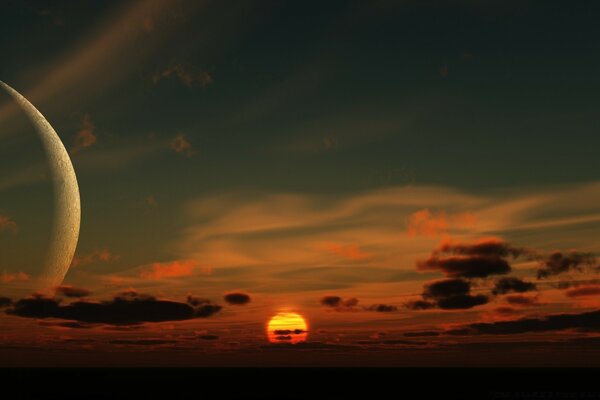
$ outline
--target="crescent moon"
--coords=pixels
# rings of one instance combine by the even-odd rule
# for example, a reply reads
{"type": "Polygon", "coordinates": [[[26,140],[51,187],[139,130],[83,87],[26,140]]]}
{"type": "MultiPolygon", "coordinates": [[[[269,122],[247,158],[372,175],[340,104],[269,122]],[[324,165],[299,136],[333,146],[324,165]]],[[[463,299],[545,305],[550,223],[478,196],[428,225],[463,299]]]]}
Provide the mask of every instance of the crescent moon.
{"type": "Polygon", "coordinates": [[[54,129],[41,113],[23,96],[4,82],[0,81],[0,85],[12,96],[34,125],[41,140],[47,156],[53,185],[54,199],[54,213],[50,239],[50,243],[45,261],[38,279],[39,289],[47,289],[59,286],[62,282],[73,260],[79,236],[81,214],[79,189],[73,165],[64,145],[54,129]]]}

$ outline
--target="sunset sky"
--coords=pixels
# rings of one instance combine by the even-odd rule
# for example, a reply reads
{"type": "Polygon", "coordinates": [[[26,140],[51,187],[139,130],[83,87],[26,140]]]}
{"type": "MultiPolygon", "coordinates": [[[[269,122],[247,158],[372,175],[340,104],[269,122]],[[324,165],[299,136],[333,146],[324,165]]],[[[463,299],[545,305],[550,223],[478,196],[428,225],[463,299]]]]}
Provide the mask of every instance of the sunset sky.
{"type": "Polygon", "coordinates": [[[50,295],[37,293],[34,283],[46,256],[53,215],[53,191],[44,150],[30,120],[4,91],[0,93],[0,366],[392,366],[600,366],[600,170],[598,120],[600,81],[600,4],[580,1],[565,11],[558,1],[506,0],[282,2],[253,0],[237,2],[164,0],[51,2],[14,0],[0,4],[0,78],[28,98],[52,124],[70,154],[78,178],[81,200],[81,230],[76,253],[64,283],[50,295]],[[276,333],[267,332],[270,319],[279,314],[276,333]]]}

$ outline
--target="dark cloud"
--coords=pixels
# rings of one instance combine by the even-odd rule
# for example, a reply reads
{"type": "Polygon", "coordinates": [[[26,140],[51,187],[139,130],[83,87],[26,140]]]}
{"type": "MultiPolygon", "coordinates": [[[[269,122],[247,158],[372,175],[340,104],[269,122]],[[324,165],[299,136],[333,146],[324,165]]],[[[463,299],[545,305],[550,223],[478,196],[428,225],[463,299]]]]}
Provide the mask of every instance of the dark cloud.
{"type": "Polygon", "coordinates": [[[229,293],[224,296],[225,301],[229,304],[234,305],[244,305],[250,302],[251,300],[250,296],[247,294],[239,292],[235,292],[233,293],[229,293]]]}
{"type": "Polygon", "coordinates": [[[340,305],[342,301],[341,297],[337,296],[324,296],[320,301],[321,304],[328,307],[336,307],[340,305]]]}
{"type": "Polygon", "coordinates": [[[55,292],[58,295],[67,297],[72,298],[80,298],[89,296],[92,292],[90,290],[83,288],[79,288],[65,285],[56,287],[55,292]]]}
{"type": "Polygon", "coordinates": [[[61,305],[61,299],[36,296],[19,300],[10,308],[5,311],[9,314],[29,318],[54,318],[91,323],[99,323],[117,325],[125,325],[149,322],[158,322],[184,320],[211,316],[220,310],[221,306],[205,302],[196,307],[186,303],[157,299],[153,296],[141,294],[134,291],[128,291],[119,294],[109,301],[96,302],[84,301],[78,301],[65,305],[61,305]]]}
{"type": "Polygon", "coordinates": [[[355,307],[358,305],[359,301],[356,297],[345,299],[345,300],[338,296],[325,296],[321,298],[320,303],[324,306],[337,309],[335,311],[356,311],[355,307]]]}
{"type": "Polygon", "coordinates": [[[422,295],[423,299],[409,302],[405,306],[414,310],[420,310],[432,308],[451,309],[467,309],[488,303],[488,297],[484,295],[470,295],[471,283],[463,279],[446,279],[429,283],[424,285],[424,290],[422,295]]]}
{"type": "Polygon", "coordinates": [[[575,251],[565,252],[555,251],[541,261],[541,265],[537,272],[538,279],[540,279],[560,274],[571,271],[581,271],[586,267],[593,267],[596,263],[595,257],[590,253],[584,253],[575,251]]]}
{"type": "Polygon", "coordinates": [[[515,258],[530,252],[527,249],[514,247],[503,240],[498,238],[484,238],[472,243],[461,243],[446,241],[441,244],[435,252],[436,253],[446,253],[462,255],[473,255],[491,257],[511,257],[515,258]]]}
{"type": "Polygon", "coordinates": [[[284,329],[280,330],[274,330],[274,334],[277,335],[285,335],[298,334],[302,334],[306,332],[305,330],[299,329],[291,330],[287,329],[284,329]]]}
{"type": "Polygon", "coordinates": [[[508,295],[510,296],[506,296],[505,300],[511,305],[526,306],[538,304],[538,301],[537,296],[535,297],[520,295],[508,295]]]}
{"type": "Polygon", "coordinates": [[[569,297],[580,297],[593,296],[600,295],[600,286],[582,286],[580,287],[575,288],[568,290],[565,294],[569,297]]]}
{"type": "Polygon", "coordinates": [[[281,341],[290,341],[292,340],[292,336],[290,335],[279,335],[275,336],[275,339],[281,341]]]}
{"type": "Polygon", "coordinates": [[[436,303],[422,300],[416,300],[412,301],[408,301],[406,304],[405,302],[405,307],[414,310],[424,310],[434,308],[436,307],[436,303]]]}
{"type": "Polygon", "coordinates": [[[437,300],[438,307],[442,309],[469,309],[481,305],[488,303],[488,297],[484,295],[459,295],[437,300]]]}
{"type": "Polygon", "coordinates": [[[439,270],[449,277],[462,278],[485,278],[491,275],[496,275],[507,274],[512,270],[507,258],[514,258],[530,253],[525,249],[514,247],[501,239],[495,238],[486,238],[470,243],[461,243],[445,241],[436,249],[432,253],[428,259],[417,262],[417,269],[424,270],[439,270]]]}
{"type": "Polygon", "coordinates": [[[417,262],[417,268],[421,270],[439,270],[449,277],[478,278],[484,278],[493,275],[506,274],[510,272],[511,268],[508,262],[501,258],[497,257],[479,256],[461,256],[445,256],[447,257],[431,256],[426,260],[417,262]]]}
{"type": "Polygon", "coordinates": [[[393,312],[398,310],[397,306],[384,304],[375,304],[370,306],[366,309],[369,311],[380,312],[393,312]]]}
{"type": "Polygon", "coordinates": [[[423,295],[424,298],[435,299],[445,298],[453,296],[469,294],[471,287],[470,282],[460,279],[447,279],[445,280],[436,281],[425,285],[423,295]]]}
{"type": "Polygon", "coordinates": [[[571,329],[590,331],[600,331],[600,311],[593,311],[576,314],[556,314],[550,315],[540,318],[529,318],[507,321],[501,321],[490,323],[476,323],[468,325],[463,328],[447,331],[446,333],[452,335],[506,335],[536,332],[557,331],[571,329]]]}
{"type": "Polygon", "coordinates": [[[205,298],[189,295],[187,297],[187,303],[195,307],[206,304],[210,304],[211,302],[210,300],[205,298]]]}
{"type": "Polygon", "coordinates": [[[10,298],[6,297],[0,296],[0,308],[7,307],[8,307],[12,305],[12,301],[10,298]]]}
{"type": "Polygon", "coordinates": [[[210,334],[205,334],[203,335],[199,335],[198,338],[204,340],[210,340],[208,341],[218,340],[219,338],[219,336],[218,335],[210,334]]]}
{"type": "Polygon", "coordinates": [[[493,294],[496,295],[504,294],[512,292],[521,293],[536,290],[536,285],[530,282],[527,282],[515,277],[505,277],[507,278],[502,278],[496,281],[494,289],[492,291],[493,294]]]}

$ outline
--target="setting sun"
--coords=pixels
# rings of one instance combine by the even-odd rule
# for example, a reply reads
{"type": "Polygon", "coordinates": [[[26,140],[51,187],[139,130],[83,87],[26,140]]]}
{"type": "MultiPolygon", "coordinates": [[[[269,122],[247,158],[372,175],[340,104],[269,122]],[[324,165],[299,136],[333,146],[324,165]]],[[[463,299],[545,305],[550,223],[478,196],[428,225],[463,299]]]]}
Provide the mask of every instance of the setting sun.
{"type": "Polygon", "coordinates": [[[290,343],[294,344],[307,341],[307,324],[304,318],[299,314],[291,312],[281,312],[271,318],[267,328],[268,340],[272,343],[290,343]]]}

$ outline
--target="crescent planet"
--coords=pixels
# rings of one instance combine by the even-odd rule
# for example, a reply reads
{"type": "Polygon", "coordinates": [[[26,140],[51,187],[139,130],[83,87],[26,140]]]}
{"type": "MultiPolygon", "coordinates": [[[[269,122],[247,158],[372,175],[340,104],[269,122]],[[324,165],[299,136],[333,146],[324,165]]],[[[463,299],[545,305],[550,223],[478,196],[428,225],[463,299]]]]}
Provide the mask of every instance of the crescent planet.
{"type": "Polygon", "coordinates": [[[48,251],[38,278],[38,289],[44,290],[53,288],[61,284],[73,260],[79,236],[81,215],[80,194],[74,167],[66,149],[60,138],[45,117],[22,95],[4,82],[0,81],[0,85],[8,92],[32,122],[44,147],[47,158],[53,186],[54,204],[54,211],[48,251]]]}

